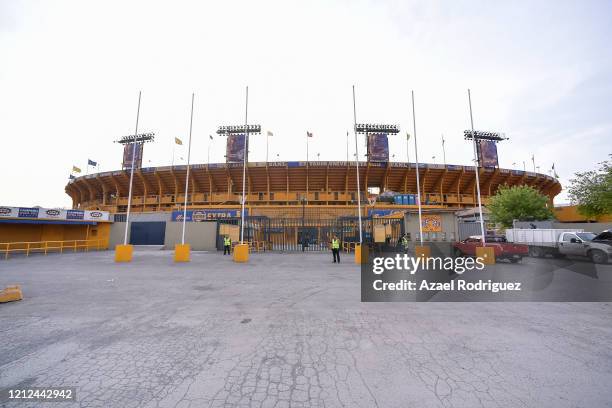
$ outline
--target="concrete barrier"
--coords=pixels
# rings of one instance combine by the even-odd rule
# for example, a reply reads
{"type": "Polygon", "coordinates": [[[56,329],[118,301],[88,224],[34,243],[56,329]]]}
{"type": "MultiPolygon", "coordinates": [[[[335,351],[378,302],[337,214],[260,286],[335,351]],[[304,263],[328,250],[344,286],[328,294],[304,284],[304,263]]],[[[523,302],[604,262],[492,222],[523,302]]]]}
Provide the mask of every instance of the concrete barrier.
{"type": "Polygon", "coordinates": [[[23,300],[23,295],[20,285],[14,285],[12,286],[7,286],[4,290],[0,291],[0,303],[2,303],[23,300]]]}

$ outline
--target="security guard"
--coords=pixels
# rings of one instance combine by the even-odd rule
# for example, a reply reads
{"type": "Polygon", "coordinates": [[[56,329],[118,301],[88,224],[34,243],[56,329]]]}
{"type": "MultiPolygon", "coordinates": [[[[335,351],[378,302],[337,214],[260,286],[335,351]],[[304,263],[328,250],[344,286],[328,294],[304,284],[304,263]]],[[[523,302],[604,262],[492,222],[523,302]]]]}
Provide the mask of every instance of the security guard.
{"type": "Polygon", "coordinates": [[[340,250],[339,252],[340,245],[340,241],[335,234],[332,238],[331,245],[333,256],[333,263],[337,263],[336,262],[340,263],[340,250]]]}
{"type": "Polygon", "coordinates": [[[228,254],[229,256],[231,253],[231,237],[230,239],[229,235],[225,235],[223,241],[224,239],[224,255],[228,254]]]}
{"type": "Polygon", "coordinates": [[[403,249],[406,254],[408,251],[409,246],[409,242],[407,234],[406,234],[401,238],[400,242],[403,249]]]}

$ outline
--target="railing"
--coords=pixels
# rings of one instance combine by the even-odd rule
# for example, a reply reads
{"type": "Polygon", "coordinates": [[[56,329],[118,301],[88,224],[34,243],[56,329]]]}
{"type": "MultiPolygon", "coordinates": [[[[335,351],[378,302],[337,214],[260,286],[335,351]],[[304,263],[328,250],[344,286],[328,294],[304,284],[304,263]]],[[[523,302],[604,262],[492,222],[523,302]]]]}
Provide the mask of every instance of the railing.
{"type": "Polygon", "coordinates": [[[18,254],[22,253],[28,256],[32,253],[43,253],[46,255],[50,252],[57,252],[62,253],[66,251],[76,252],[80,250],[87,252],[90,250],[97,250],[108,249],[108,239],[100,239],[96,240],[74,240],[52,241],[24,242],[18,242],[0,243],[0,255],[4,254],[4,259],[8,259],[10,254],[18,254]]]}

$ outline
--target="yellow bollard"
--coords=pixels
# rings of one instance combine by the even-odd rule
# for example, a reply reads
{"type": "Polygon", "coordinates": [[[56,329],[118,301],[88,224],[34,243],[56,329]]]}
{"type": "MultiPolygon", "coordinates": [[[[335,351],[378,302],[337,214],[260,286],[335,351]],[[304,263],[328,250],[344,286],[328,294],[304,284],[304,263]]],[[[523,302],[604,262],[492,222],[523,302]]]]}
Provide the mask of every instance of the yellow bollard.
{"type": "Polygon", "coordinates": [[[174,262],[189,262],[190,260],[190,244],[176,244],[175,247],[174,258],[174,262]]]}
{"type": "Polygon", "coordinates": [[[491,265],[496,263],[495,255],[493,247],[476,247],[475,252],[476,250],[476,257],[478,258],[482,258],[482,263],[486,265],[491,265]]]}
{"type": "Polygon", "coordinates": [[[430,257],[431,255],[431,248],[428,246],[422,245],[419,245],[415,246],[415,258],[422,258],[426,259],[430,257]]]}
{"type": "Polygon", "coordinates": [[[355,247],[355,263],[358,264],[367,263],[368,261],[369,253],[369,249],[367,245],[356,244],[355,247]]]}
{"type": "Polygon", "coordinates": [[[249,245],[246,243],[242,243],[234,246],[233,251],[233,258],[234,262],[243,263],[248,262],[249,256],[249,245]]]}
{"type": "Polygon", "coordinates": [[[125,245],[116,245],[115,250],[115,262],[129,262],[132,260],[133,250],[133,246],[129,244],[125,245]]]}

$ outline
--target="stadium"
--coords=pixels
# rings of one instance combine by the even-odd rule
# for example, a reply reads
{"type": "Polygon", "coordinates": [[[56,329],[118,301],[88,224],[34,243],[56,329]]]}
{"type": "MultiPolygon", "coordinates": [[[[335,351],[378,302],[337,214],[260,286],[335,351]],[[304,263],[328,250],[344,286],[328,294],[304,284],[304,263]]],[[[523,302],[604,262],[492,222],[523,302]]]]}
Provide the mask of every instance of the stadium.
{"type": "MultiPolygon", "coordinates": [[[[356,215],[357,175],[355,163],[347,162],[290,162],[248,163],[246,170],[246,203],[250,215],[289,215],[296,211],[301,211],[304,199],[308,209],[326,210],[328,214],[345,215],[356,215]]],[[[212,163],[190,165],[190,185],[186,203],[190,209],[236,209],[240,207],[243,171],[242,163],[212,163]]],[[[475,171],[473,166],[430,164],[418,164],[423,208],[456,209],[471,207],[477,204],[475,171]]],[[[136,169],[133,183],[132,212],[174,211],[182,208],[185,198],[186,165],[136,169]]],[[[416,204],[379,203],[372,191],[384,192],[389,191],[410,195],[417,195],[416,164],[393,162],[383,163],[359,162],[359,170],[364,216],[373,209],[416,209],[416,204]]],[[[72,199],[74,208],[122,213],[127,210],[130,170],[117,170],[78,177],[67,184],[66,192],[72,199]]],[[[479,171],[482,201],[485,206],[490,198],[501,185],[531,185],[551,200],[561,191],[561,185],[556,179],[548,175],[516,170],[480,167],[479,171]]]]}
{"type": "MultiPolygon", "coordinates": [[[[386,224],[385,238],[394,243],[406,232],[412,241],[418,236],[417,211],[417,167],[416,163],[386,162],[369,162],[324,161],[310,162],[289,161],[285,162],[250,162],[246,167],[245,239],[254,250],[325,250],[332,234],[340,235],[345,251],[351,251],[358,241],[357,166],[359,170],[362,224],[365,242],[373,242],[375,225],[386,224]]],[[[183,219],[187,165],[139,168],[134,173],[131,209],[133,215],[130,242],[134,244],[164,244],[169,248],[179,240],[168,228],[183,219]],[[157,221],[159,227],[154,227],[152,220],[157,221]]],[[[432,164],[420,163],[418,167],[424,238],[429,241],[454,241],[476,230],[476,223],[458,225],[456,213],[477,206],[476,174],[474,166],[432,164]]],[[[192,229],[204,228],[202,221],[217,221],[215,238],[202,246],[193,243],[213,231],[194,233],[191,243],[196,249],[220,248],[220,235],[229,234],[234,242],[239,241],[240,202],[244,168],[242,163],[191,164],[187,200],[187,219],[202,225],[190,224],[192,229]]],[[[114,222],[124,222],[129,196],[130,171],[126,169],[83,176],[70,181],[65,190],[72,199],[74,208],[107,211],[114,215],[114,222]]],[[[561,190],[559,182],[551,176],[529,172],[491,167],[479,167],[481,198],[485,206],[501,185],[530,185],[548,197],[550,203],[561,190]]]]}

